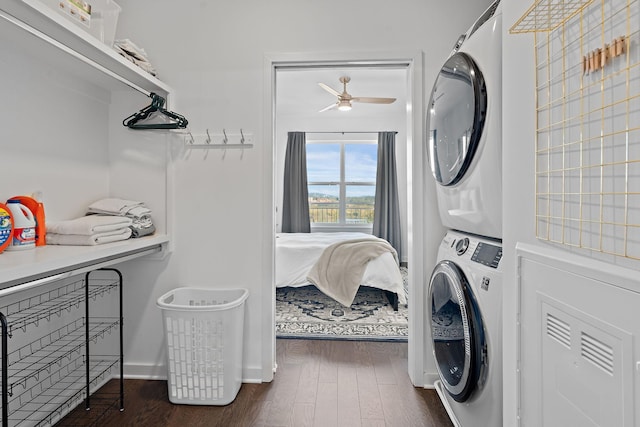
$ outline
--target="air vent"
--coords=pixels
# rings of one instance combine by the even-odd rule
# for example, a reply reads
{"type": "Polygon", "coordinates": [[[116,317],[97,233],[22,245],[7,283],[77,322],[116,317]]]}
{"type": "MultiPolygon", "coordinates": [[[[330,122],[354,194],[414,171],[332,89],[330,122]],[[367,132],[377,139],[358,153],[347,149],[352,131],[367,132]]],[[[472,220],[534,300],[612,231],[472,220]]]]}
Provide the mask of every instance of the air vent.
{"type": "Polygon", "coordinates": [[[477,29],[492,17],[493,17],[498,6],[501,0],[497,0],[489,7],[481,17],[477,20],[467,36],[468,39],[471,35],[477,31],[477,29]]]}
{"type": "Polygon", "coordinates": [[[581,354],[584,358],[611,375],[613,375],[613,350],[610,346],[587,334],[582,331],[581,338],[581,354]]]}
{"type": "Polygon", "coordinates": [[[566,347],[567,349],[571,349],[571,329],[569,324],[552,315],[552,314],[547,313],[547,335],[566,347]]]}

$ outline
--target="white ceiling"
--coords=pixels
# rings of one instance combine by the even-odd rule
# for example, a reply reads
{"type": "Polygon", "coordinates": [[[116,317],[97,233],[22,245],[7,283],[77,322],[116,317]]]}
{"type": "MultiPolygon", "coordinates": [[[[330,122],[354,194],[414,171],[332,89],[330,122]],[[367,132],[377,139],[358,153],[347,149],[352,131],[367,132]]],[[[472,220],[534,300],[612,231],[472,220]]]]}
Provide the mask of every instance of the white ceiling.
{"type": "Polygon", "coordinates": [[[276,88],[276,108],[278,117],[291,116],[312,117],[317,116],[325,119],[350,117],[355,118],[367,117],[372,118],[378,115],[406,115],[407,68],[392,67],[335,67],[329,68],[311,68],[279,69],[277,73],[276,88]],[[347,90],[350,95],[356,97],[384,97],[397,98],[393,104],[382,104],[354,103],[351,111],[344,112],[333,109],[320,113],[320,110],[337,101],[337,97],[326,91],[317,84],[321,82],[341,93],[343,89],[342,84],[338,79],[342,76],[349,76],[351,80],[347,86],[347,90]]]}

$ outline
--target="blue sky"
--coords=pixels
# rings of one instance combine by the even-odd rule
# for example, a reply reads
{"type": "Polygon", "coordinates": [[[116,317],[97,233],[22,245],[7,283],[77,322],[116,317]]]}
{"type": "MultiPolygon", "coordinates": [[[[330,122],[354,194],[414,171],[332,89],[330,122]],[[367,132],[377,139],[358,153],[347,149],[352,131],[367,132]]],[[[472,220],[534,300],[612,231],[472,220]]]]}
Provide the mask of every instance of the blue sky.
{"type": "MultiPolygon", "coordinates": [[[[339,144],[307,144],[307,150],[308,180],[316,182],[340,181],[340,149],[339,144]]],[[[345,180],[355,182],[375,182],[376,171],[377,167],[377,146],[374,144],[348,144],[346,148],[345,169],[345,180]]]]}
{"type": "MultiPolygon", "coordinates": [[[[340,180],[340,144],[332,143],[316,143],[307,145],[307,170],[309,182],[331,182],[340,180]]],[[[377,163],[377,144],[347,144],[345,151],[345,182],[375,182],[377,163]]],[[[347,196],[374,195],[373,186],[362,187],[358,186],[349,186],[347,190],[347,196]]],[[[337,195],[338,187],[320,186],[314,186],[309,191],[337,195]]]]}

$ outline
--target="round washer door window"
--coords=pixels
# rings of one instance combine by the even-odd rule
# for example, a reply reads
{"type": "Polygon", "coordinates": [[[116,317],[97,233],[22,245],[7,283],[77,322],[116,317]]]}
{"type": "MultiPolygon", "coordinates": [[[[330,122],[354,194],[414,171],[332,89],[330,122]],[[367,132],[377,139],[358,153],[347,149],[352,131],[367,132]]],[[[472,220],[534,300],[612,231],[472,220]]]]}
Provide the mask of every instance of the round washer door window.
{"type": "Polygon", "coordinates": [[[448,59],[440,70],[433,87],[429,103],[428,124],[428,154],[432,173],[438,183],[444,186],[454,185],[460,181],[470,166],[482,135],[486,114],[487,96],[484,78],[472,58],[463,52],[457,52],[448,59]]]}
{"type": "Polygon", "coordinates": [[[465,275],[455,263],[446,260],[440,262],[433,271],[429,286],[428,299],[431,309],[430,321],[435,359],[440,378],[447,391],[456,401],[463,402],[471,396],[485,371],[486,342],[484,336],[484,328],[477,304],[465,275]]]}

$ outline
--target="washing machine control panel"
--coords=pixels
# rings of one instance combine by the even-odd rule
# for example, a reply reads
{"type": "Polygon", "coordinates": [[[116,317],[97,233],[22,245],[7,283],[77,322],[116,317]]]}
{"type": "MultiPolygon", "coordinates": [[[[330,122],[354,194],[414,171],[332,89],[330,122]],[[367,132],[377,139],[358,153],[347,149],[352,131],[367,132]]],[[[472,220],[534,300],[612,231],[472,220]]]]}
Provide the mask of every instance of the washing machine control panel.
{"type": "Polygon", "coordinates": [[[475,250],[471,258],[471,260],[492,268],[498,268],[498,266],[502,256],[502,247],[494,245],[483,242],[478,242],[475,250]]]}

